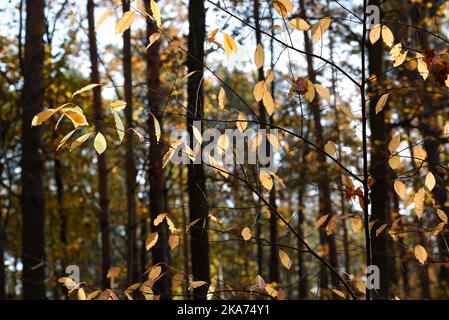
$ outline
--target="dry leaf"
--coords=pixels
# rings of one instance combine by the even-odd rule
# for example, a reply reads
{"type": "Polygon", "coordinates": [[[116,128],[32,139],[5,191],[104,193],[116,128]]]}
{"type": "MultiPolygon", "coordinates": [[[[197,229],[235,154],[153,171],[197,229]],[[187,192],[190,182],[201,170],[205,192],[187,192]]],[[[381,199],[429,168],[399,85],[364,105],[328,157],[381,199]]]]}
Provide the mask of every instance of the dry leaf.
{"type": "Polygon", "coordinates": [[[291,260],[288,254],[284,251],[280,249],[279,250],[279,257],[282,264],[286,269],[290,269],[291,265],[291,260]]]}
{"type": "Polygon", "coordinates": [[[250,240],[252,236],[250,228],[246,227],[242,230],[241,234],[244,240],[246,241],[250,240]]]}
{"type": "Polygon", "coordinates": [[[425,186],[430,190],[428,191],[432,191],[435,186],[436,182],[434,175],[430,172],[426,175],[425,180],[425,186]]]}
{"type": "Polygon", "coordinates": [[[158,233],[156,232],[152,233],[151,233],[146,240],[146,250],[148,251],[157,243],[158,239],[158,233]]]}
{"type": "Polygon", "coordinates": [[[254,60],[255,64],[258,69],[264,66],[265,56],[264,50],[260,43],[259,43],[256,48],[254,55],[254,60]]]}
{"type": "Polygon", "coordinates": [[[427,255],[428,257],[426,250],[423,246],[419,245],[418,245],[416,246],[415,247],[415,256],[418,261],[422,264],[424,265],[425,264],[427,260],[427,255]]]}

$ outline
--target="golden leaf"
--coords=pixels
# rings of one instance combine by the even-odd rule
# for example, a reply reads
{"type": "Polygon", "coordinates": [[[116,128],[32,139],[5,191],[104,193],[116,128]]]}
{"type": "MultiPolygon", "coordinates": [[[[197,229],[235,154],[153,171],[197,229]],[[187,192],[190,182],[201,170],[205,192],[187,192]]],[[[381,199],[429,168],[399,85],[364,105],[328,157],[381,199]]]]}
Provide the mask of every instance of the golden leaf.
{"type": "Polygon", "coordinates": [[[314,225],[314,229],[319,229],[326,221],[329,215],[327,215],[329,214],[321,216],[317,221],[316,221],[314,225]]]}
{"type": "Polygon", "coordinates": [[[236,125],[238,129],[242,132],[246,129],[248,124],[246,114],[242,112],[240,112],[238,116],[236,125]]]}
{"type": "Polygon", "coordinates": [[[158,239],[158,233],[156,232],[152,233],[151,233],[146,240],[146,250],[148,251],[157,243],[158,239]]]}
{"type": "Polygon", "coordinates": [[[106,140],[102,133],[100,132],[98,132],[94,140],[94,147],[98,154],[102,154],[106,149],[107,145],[106,140]]]}
{"type": "Polygon", "coordinates": [[[218,98],[218,103],[220,110],[223,110],[225,107],[227,101],[226,94],[225,90],[221,87],[220,88],[218,98]]]}
{"type": "Polygon", "coordinates": [[[72,99],[75,96],[84,92],[92,89],[99,86],[102,86],[102,84],[96,83],[92,84],[90,84],[76,91],[72,94],[72,99]]]}
{"type": "Polygon", "coordinates": [[[279,257],[282,264],[286,269],[290,269],[291,265],[291,260],[288,254],[284,251],[280,249],[279,250],[279,257]]]}
{"type": "Polygon", "coordinates": [[[398,195],[402,198],[405,197],[406,193],[406,187],[404,183],[398,180],[395,180],[394,183],[394,189],[397,194],[398,195]]]}
{"type": "Polygon", "coordinates": [[[314,24],[311,29],[312,33],[312,38],[314,42],[315,42],[321,39],[322,35],[326,32],[330,25],[331,21],[330,17],[324,17],[326,18],[322,18],[319,22],[314,24]]]}
{"type": "Polygon", "coordinates": [[[375,110],[376,114],[378,114],[384,107],[388,99],[389,93],[385,93],[387,94],[383,94],[379,99],[376,105],[375,110]]]}
{"type": "Polygon", "coordinates": [[[434,175],[433,176],[432,172],[430,172],[426,175],[425,180],[425,185],[431,192],[435,186],[436,182],[434,175]]]}
{"type": "Polygon", "coordinates": [[[371,43],[372,44],[376,43],[379,39],[381,34],[381,27],[378,23],[377,25],[373,26],[371,30],[370,31],[369,35],[369,39],[371,43]]]}
{"type": "Polygon", "coordinates": [[[250,228],[246,227],[242,229],[241,234],[244,240],[246,241],[250,240],[252,236],[250,228]]]}
{"type": "Polygon", "coordinates": [[[256,48],[254,55],[254,60],[255,64],[258,69],[264,66],[265,56],[264,50],[260,43],[259,43],[256,48]]]}
{"type": "Polygon", "coordinates": [[[224,45],[224,49],[228,57],[234,52],[236,53],[238,49],[236,44],[234,40],[229,34],[225,33],[223,33],[224,45]]]}
{"type": "Polygon", "coordinates": [[[428,255],[427,254],[426,250],[423,246],[419,245],[415,246],[415,256],[418,261],[422,264],[424,265],[426,263],[428,255]]]}
{"type": "Polygon", "coordinates": [[[273,6],[277,13],[282,16],[282,17],[287,18],[290,11],[291,12],[293,10],[293,6],[291,0],[273,0],[273,6]]]}
{"type": "Polygon", "coordinates": [[[300,18],[296,18],[292,20],[291,20],[289,24],[289,25],[298,30],[303,31],[307,31],[310,27],[310,25],[304,20],[300,18]]]}

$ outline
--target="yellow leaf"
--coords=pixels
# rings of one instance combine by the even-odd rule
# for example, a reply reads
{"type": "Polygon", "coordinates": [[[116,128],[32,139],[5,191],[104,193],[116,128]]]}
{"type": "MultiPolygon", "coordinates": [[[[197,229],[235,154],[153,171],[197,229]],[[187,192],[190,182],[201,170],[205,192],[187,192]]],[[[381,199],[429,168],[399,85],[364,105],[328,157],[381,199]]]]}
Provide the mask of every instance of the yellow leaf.
{"type": "Polygon", "coordinates": [[[127,104],[125,101],[119,100],[117,100],[110,103],[110,108],[114,111],[119,111],[124,110],[127,104]]]}
{"type": "Polygon", "coordinates": [[[218,138],[217,144],[218,148],[217,151],[220,153],[222,153],[226,151],[229,146],[229,139],[227,135],[225,133],[218,138]]]}
{"type": "Polygon", "coordinates": [[[113,112],[113,115],[117,132],[117,135],[118,133],[120,144],[123,140],[124,136],[124,131],[125,131],[123,123],[119,115],[115,112],[113,112]]]}
{"type": "Polygon", "coordinates": [[[87,126],[88,124],[86,118],[83,113],[81,109],[77,105],[76,107],[70,108],[64,108],[62,109],[63,113],[63,115],[67,116],[72,122],[75,128],[77,128],[81,126],[87,126]]]}
{"type": "Polygon", "coordinates": [[[315,89],[318,94],[324,99],[328,101],[330,100],[330,92],[325,88],[319,84],[314,84],[315,89]]]}
{"type": "Polygon", "coordinates": [[[376,114],[378,114],[384,107],[387,101],[389,94],[390,93],[386,93],[381,96],[378,101],[375,108],[376,114]]]}
{"type": "Polygon", "coordinates": [[[329,141],[324,145],[325,152],[333,157],[335,157],[336,153],[336,148],[335,144],[331,141],[329,141]]]}
{"type": "Polygon", "coordinates": [[[269,84],[274,80],[274,71],[272,69],[268,69],[265,76],[265,81],[268,85],[269,84]]]}
{"type": "Polygon", "coordinates": [[[99,86],[102,86],[102,84],[96,83],[92,84],[90,84],[76,91],[72,94],[72,99],[75,96],[84,92],[92,89],[99,86]]]}
{"type": "Polygon", "coordinates": [[[158,226],[166,217],[167,214],[165,213],[160,213],[154,220],[153,222],[154,226],[158,226]]]}
{"type": "Polygon", "coordinates": [[[397,194],[402,198],[406,195],[406,187],[404,183],[398,180],[395,180],[394,183],[394,189],[397,194]]]}
{"type": "Polygon", "coordinates": [[[326,221],[329,215],[327,215],[329,214],[321,216],[317,221],[316,221],[314,225],[314,229],[319,229],[326,221]]]}
{"type": "Polygon", "coordinates": [[[246,227],[244,229],[243,227],[241,234],[244,240],[246,241],[250,240],[252,236],[250,228],[246,227]]]}
{"type": "Polygon", "coordinates": [[[265,81],[261,80],[263,81],[259,81],[254,88],[253,92],[254,98],[255,96],[256,101],[260,101],[263,99],[264,93],[267,89],[265,81]]]}
{"type": "Polygon", "coordinates": [[[102,291],[100,290],[96,290],[88,294],[86,300],[91,300],[98,296],[98,294],[102,291]]]}
{"type": "Polygon", "coordinates": [[[219,30],[219,28],[214,29],[212,32],[211,31],[207,37],[207,41],[210,42],[212,42],[215,38],[219,30]]]}
{"type": "Polygon", "coordinates": [[[273,114],[275,107],[275,103],[271,94],[268,90],[265,90],[263,94],[263,104],[269,116],[270,116],[273,114]]]}
{"type": "Polygon", "coordinates": [[[391,157],[388,161],[389,164],[392,169],[395,170],[399,168],[400,166],[400,157],[397,155],[395,155],[391,157]]]}
{"type": "Polygon", "coordinates": [[[428,257],[426,250],[423,246],[419,245],[418,245],[416,246],[415,247],[415,256],[418,261],[422,264],[424,265],[425,264],[427,260],[427,255],[428,257]]]}
{"type": "Polygon", "coordinates": [[[382,39],[385,44],[390,47],[392,46],[394,42],[394,38],[393,34],[389,28],[387,26],[383,25],[382,24],[382,29],[381,31],[382,35],[382,39]]]}
{"type": "Polygon", "coordinates": [[[93,133],[93,132],[82,135],[83,136],[78,137],[75,141],[73,141],[70,146],[70,151],[74,150],[76,148],[86,141],[93,133]]]}
{"type": "Polygon", "coordinates": [[[156,232],[152,233],[151,233],[146,240],[146,250],[148,251],[157,243],[158,239],[158,233],[156,232]]]}
{"type": "Polygon", "coordinates": [[[270,191],[272,188],[274,183],[272,177],[269,172],[268,172],[264,170],[262,171],[260,171],[259,176],[260,181],[264,188],[268,191],[270,191]]]}
{"type": "Polygon", "coordinates": [[[173,250],[177,247],[178,247],[180,242],[180,238],[179,235],[173,234],[171,234],[168,241],[170,249],[173,250]]]}
{"type": "Polygon", "coordinates": [[[177,272],[172,278],[172,286],[174,289],[182,285],[184,280],[184,274],[181,272],[177,272]]]}
{"type": "Polygon", "coordinates": [[[156,138],[156,142],[159,143],[161,135],[161,128],[159,122],[155,116],[153,115],[152,114],[153,119],[155,132],[156,138]]]}
{"type": "Polygon", "coordinates": [[[371,43],[372,44],[376,43],[379,39],[381,34],[381,27],[378,23],[377,25],[373,26],[371,30],[370,31],[369,35],[369,39],[371,43]]]}
{"type": "Polygon", "coordinates": [[[77,294],[78,301],[79,300],[86,300],[86,295],[83,288],[79,288],[77,294]]]}
{"type": "Polygon", "coordinates": [[[158,27],[161,27],[161,18],[160,9],[157,3],[153,0],[151,0],[150,4],[152,13],[152,18],[155,20],[158,27]]]}
{"type": "Polygon", "coordinates": [[[400,134],[395,134],[397,135],[393,136],[389,143],[388,148],[390,152],[391,153],[395,152],[398,147],[400,143],[400,134]]]}
{"type": "Polygon", "coordinates": [[[32,121],[31,126],[36,126],[40,125],[51,117],[57,112],[60,110],[58,109],[48,109],[39,113],[33,117],[32,121]]]}
{"type": "Polygon", "coordinates": [[[75,129],[64,136],[59,143],[59,144],[56,150],[59,150],[60,147],[64,145],[67,141],[73,134],[77,129],[75,129]]]}
{"type": "Polygon", "coordinates": [[[343,292],[336,289],[332,289],[333,292],[338,296],[344,299],[346,299],[346,296],[343,292]]]}
{"type": "Polygon", "coordinates": [[[326,32],[330,25],[331,21],[332,20],[328,17],[325,17],[318,22],[311,26],[313,27],[311,28],[312,34],[312,38],[314,42],[315,42],[321,39],[322,35],[326,32]]]}
{"type": "Polygon", "coordinates": [[[254,55],[254,60],[255,64],[258,69],[264,66],[265,56],[264,50],[260,43],[259,43],[256,48],[254,55]]]}
{"type": "Polygon", "coordinates": [[[435,186],[436,182],[434,175],[433,176],[432,172],[429,172],[426,176],[425,181],[425,185],[431,192],[435,186]]]}
{"type": "Polygon", "coordinates": [[[293,10],[293,6],[291,0],[273,0],[273,6],[277,13],[282,16],[282,17],[287,18],[290,11],[291,12],[293,10]]]}
{"type": "Polygon", "coordinates": [[[443,210],[439,209],[436,209],[437,216],[446,224],[448,223],[448,218],[446,214],[443,210]]]}
{"type": "Polygon", "coordinates": [[[158,265],[155,266],[150,268],[148,274],[148,279],[149,281],[153,281],[158,278],[161,274],[162,270],[162,267],[158,265]]]}
{"type": "Polygon", "coordinates": [[[309,29],[310,27],[310,25],[304,20],[300,18],[296,18],[291,21],[290,21],[289,25],[296,29],[301,31],[305,31],[309,29]]]}
{"type": "Polygon", "coordinates": [[[279,257],[282,264],[286,269],[290,269],[291,265],[291,260],[288,254],[284,251],[280,249],[279,250],[279,257]]]}
{"type": "Polygon", "coordinates": [[[384,224],[380,226],[376,231],[376,237],[383,232],[388,225],[386,224],[384,224]]]}
{"type": "Polygon", "coordinates": [[[423,54],[417,53],[416,55],[417,63],[417,67],[418,71],[424,80],[426,80],[429,74],[429,70],[428,69],[426,61],[425,63],[425,58],[423,54]]]}
{"type": "Polygon", "coordinates": [[[100,26],[105,20],[105,19],[113,13],[113,8],[109,8],[106,12],[103,13],[97,22],[95,26],[95,30],[97,30],[100,26]]]}
{"type": "Polygon", "coordinates": [[[203,281],[194,281],[190,283],[188,289],[190,291],[196,288],[200,287],[204,285],[207,285],[207,282],[203,281]]]}
{"type": "Polygon", "coordinates": [[[106,140],[102,133],[100,132],[98,132],[94,140],[94,147],[98,154],[102,154],[106,149],[107,145],[106,140]]]}
{"type": "Polygon", "coordinates": [[[224,49],[228,57],[234,52],[236,53],[238,49],[236,44],[234,40],[229,34],[225,33],[223,33],[224,45],[224,49]]]}
{"type": "Polygon", "coordinates": [[[270,133],[266,133],[268,134],[266,135],[269,142],[272,146],[278,150],[281,150],[282,147],[279,141],[278,136],[270,133]]]}
{"type": "Polygon", "coordinates": [[[238,116],[236,125],[238,129],[242,132],[246,129],[248,124],[246,114],[242,112],[240,112],[238,116]]]}
{"type": "Polygon", "coordinates": [[[401,65],[405,60],[407,56],[407,51],[403,51],[402,49],[402,45],[401,43],[397,43],[390,51],[390,55],[393,61],[393,67],[397,67],[401,65]]]}
{"type": "Polygon", "coordinates": [[[225,107],[227,101],[226,94],[225,90],[221,87],[220,88],[218,98],[218,103],[220,110],[223,110],[225,107]]]}
{"type": "Polygon", "coordinates": [[[123,15],[117,22],[115,25],[115,33],[121,33],[129,29],[136,15],[136,12],[134,11],[128,11],[123,14],[123,15]]]}
{"type": "Polygon", "coordinates": [[[149,43],[146,48],[147,51],[152,45],[153,44],[161,38],[161,34],[157,32],[156,32],[152,34],[151,34],[149,38],[149,43]]]}

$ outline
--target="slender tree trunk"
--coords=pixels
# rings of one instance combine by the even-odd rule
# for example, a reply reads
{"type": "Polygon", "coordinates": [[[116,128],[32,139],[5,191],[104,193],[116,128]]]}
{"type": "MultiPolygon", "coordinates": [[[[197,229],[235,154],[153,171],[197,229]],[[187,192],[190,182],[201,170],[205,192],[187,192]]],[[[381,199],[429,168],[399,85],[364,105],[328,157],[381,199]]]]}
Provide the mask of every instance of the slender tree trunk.
{"type": "MultiPolygon", "coordinates": [[[[188,285],[188,275],[191,275],[190,260],[189,245],[188,241],[187,224],[188,224],[186,210],[184,204],[185,195],[184,197],[185,188],[184,181],[184,175],[183,177],[184,170],[180,167],[180,189],[181,193],[180,195],[181,199],[181,203],[182,219],[184,231],[183,246],[183,252],[184,278],[184,285],[187,289],[188,285]]],[[[186,294],[186,298],[190,301],[190,293],[188,292],[184,294],[186,294]]]]}
{"type": "MultiPolygon", "coordinates": [[[[317,154],[319,198],[319,216],[329,215],[328,221],[332,217],[333,213],[331,201],[331,197],[329,177],[326,162],[326,156],[322,153],[317,154]]],[[[324,149],[323,127],[321,123],[321,109],[317,97],[311,102],[310,107],[313,117],[313,130],[317,145],[324,149]]],[[[333,234],[327,235],[324,231],[324,226],[320,230],[320,245],[327,245],[329,252],[329,261],[334,269],[338,269],[338,263],[335,240],[333,234]]],[[[314,70],[312,54],[313,52],[313,45],[307,32],[304,32],[304,41],[309,79],[312,83],[316,83],[316,74],[314,70]]],[[[328,278],[326,269],[321,266],[320,279],[320,286],[325,289],[328,287],[328,278]]],[[[300,14],[303,19],[306,19],[306,14],[304,0],[300,0],[300,14]]],[[[336,286],[338,282],[338,278],[332,272],[331,276],[333,285],[336,286]]]]}
{"type": "MultiPolygon", "coordinates": [[[[383,68],[383,57],[381,41],[377,41],[374,45],[368,44],[368,54],[369,64],[368,71],[370,76],[377,76],[376,82],[375,80],[368,81],[369,107],[369,113],[371,136],[371,156],[370,175],[375,181],[371,188],[371,219],[380,221],[372,229],[373,232],[382,224],[389,220],[389,184],[387,172],[388,156],[387,139],[388,135],[385,121],[385,109],[376,114],[375,108],[379,97],[374,95],[381,87],[381,76],[383,68]]],[[[374,298],[379,299],[389,299],[389,277],[388,262],[387,233],[384,232],[377,237],[373,233],[372,237],[372,263],[380,268],[380,288],[374,293],[374,298]]],[[[380,2],[377,0],[373,0],[368,4],[379,6],[380,2]]]]}
{"type": "MultiPolygon", "coordinates": [[[[126,135],[126,179],[127,219],[127,266],[128,274],[127,278],[129,284],[138,282],[140,278],[139,265],[139,257],[137,243],[137,230],[136,207],[136,200],[135,196],[136,188],[136,169],[134,157],[133,135],[126,135]]],[[[133,98],[131,48],[131,27],[123,33],[123,62],[124,84],[124,90],[125,100],[127,104],[125,111],[126,123],[128,128],[132,128],[134,124],[133,121],[133,98]]],[[[125,0],[123,3],[123,11],[126,12],[130,10],[130,0],[125,0]]]]}
{"type": "MultiPolygon", "coordinates": [[[[102,153],[101,155],[98,155],[97,167],[98,173],[98,185],[100,205],[100,223],[102,250],[102,285],[103,289],[108,288],[110,284],[107,274],[111,264],[111,242],[109,216],[109,203],[107,183],[108,179],[107,163],[106,154],[102,153]]],[[[87,3],[88,23],[89,45],[89,50],[91,66],[91,83],[100,83],[100,77],[98,67],[98,55],[95,30],[94,8],[94,4],[93,0],[88,0],[87,3]]],[[[104,119],[102,104],[101,87],[97,87],[93,89],[93,102],[95,122],[95,128],[97,132],[101,131],[104,119]]]]}
{"type": "MultiPolygon", "coordinates": [[[[280,281],[279,249],[277,245],[272,245],[270,247],[269,274],[269,281],[279,283],[280,281]]],[[[261,34],[260,15],[259,11],[260,5],[259,0],[254,0],[253,12],[256,30],[255,29],[256,41],[257,45],[262,45],[261,40],[261,34]]],[[[270,234],[270,242],[273,244],[278,244],[278,239],[277,216],[274,212],[270,212],[269,226],[270,234]]],[[[266,129],[267,115],[265,108],[261,100],[258,105],[259,107],[259,115],[260,119],[265,123],[261,125],[261,129],[266,129]]],[[[271,191],[270,189],[269,198],[269,202],[272,207],[276,209],[276,204],[275,187],[274,185],[271,191]]],[[[265,80],[264,69],[262,65],[258,70],[258,81],[262,81],[265,80]]],[[[266,141],[268,147],[270,142],[266,141]]]]}
{"type": "MultiPolygon", "coordinates": [[[[160,81],[160,65],[159,42],[155,42],[147,51],[147,95],[150,112],[153,114],[148,116],[148,127],[150,139],[148,176],[150,187],[150,212],[152,222],[160,214],[166,211],[165,180],[163,165],[164,146],[157,141],[153,116],[157,119],[162,131],[162,116],[161,101],[160,96],[162,95],[160,81]]],[[[152,223],[152,232],[158,232],[159,239],[155,246],[152,248],[153,264],[161,263],[162,271],[164,273],[168,272],[169,258],[168,237],[169,239],[168,228],[165,219],[162,223],[155,227],[152,223]]],[[[168,273],[155,283],[155,288],[156,294],[160,294],[162,299],[169,299],[171,296],[171,281],[168,273]]],[[[154,33],[159,31],[154,22],[147,20],[147,34],[148,38],[154,33]]],[[[152,15],[151,8],[147,0],[147,12],[152,15]]]]}
{"type": "MultiPolygon", "coordinates": [[[[201,221],[191,228],[191,247],[192,273],[194,280],[201,280],[206,282],[210,285],[209,249],[208,234],[208,203],[206,189],[206,180],[202,158],[200,164],[189,164],[188,169],[188,183],[189,203],[190,221],[192,222],[199,218],[201,221]]],[[[202,82],[204,73],[203,65],[205,58],[204,50],[205,30],[205,11],[204,0],[190,0],[188,12],[189,22],[188,48],[187,65],[189,73],[194,72],[188,79],[188,104],[187,127],[189,135],[192,138],[190,142],[193,150],[193,121],[202,119],[204,99],[202,82]]],[[[193,295],[195,300],[201,300],[207,298],[208,285],[205,285],[194,289],[193,295]]]]}
{"type": "MultiPolygon", "coordinates": [[[[298,299],[303,300],[307,299],[308,295],[308,285],[307,272],[304,259],[305,252],[298,251],[298,299]]],[[[304,212],[304,185],[301,184],[304,180],[304,175],[302,170],[300,173],[300,185],[298,195],[298,234],[303,240],[304,236],[304,223],[305,219],[304,212]]],[[[298,239],[298,249],[305,250],[303,243],[298,239]]]]}
{"type": "MultiPolygon", "coordinates": [[[[0,211],[0,300],[5,300],[6,298],[6,277],[5,262],[4,264],[5,258],[5,245],[6,239],[5,228],[3,222],[3,213],[4,212],[0,211]]],[[[1,171],[0,169],[0,173],[1,175],[1,171]]]]}
{"type": "Polygon", "coordinates": [[[22,211],[22,266],[23,299],[45,299],[45,242],[44,227],[45,223],[44,208],[45,207],[43,178],[44,170],[44,163],[41,138],[41,127],[31,127],[32,118],[43,109],[44,93],[44,76],[43,72],[44,62],[44,47],[43,38],[45,26],[44,8],[45,4],[44,0],[26,0],[26,32],[24,66],[24,82],[21,105],[22,109],[22,158],[21,165],[22,175],[21,179],[22,189],[21,201],[22,211]]]}

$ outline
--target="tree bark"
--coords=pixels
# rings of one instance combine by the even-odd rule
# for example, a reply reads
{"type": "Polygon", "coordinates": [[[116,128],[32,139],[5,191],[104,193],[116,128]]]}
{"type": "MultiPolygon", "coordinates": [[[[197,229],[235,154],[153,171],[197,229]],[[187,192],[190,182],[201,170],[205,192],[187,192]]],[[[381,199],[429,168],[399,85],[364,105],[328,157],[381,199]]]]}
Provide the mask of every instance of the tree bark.
{"type": "MultiPolygon", "coordinates": [[[[388,177],[388,167],[387,169],[389,155],[387,145],[388,130],[385,121],[385,108],[377,114],[375,109],[379,97],[374,95],[381,87],[381,78],[383,67],[383,62],[382,44],[380,40],[373,45],[368,43],[368,58],[369,62],[368,71],[370,76],[376,76],[376,80],[368,81],[369,107],[369,113],[371,137],[371,154],[370,175],[375,181],[371,188],[370,201],[371,199],[371,220],[379,220],[372,229],[372,263],[380,268],[380,287],[377,291],[373,293],[375,299],[389,299],[389,285],[390,273],[388,259],[387,233],[385,232],[376,237],[374,232],[380,225],[389,222],[389,202],[390,196],[389,192],[390,188],[388,177]]],[[[379,6],[380,4],[379,0],[371,0],[369,4],[379,6]]]]}
{"type": "MultiPolygon", "coordinates": [[[[161,102],[160,67],[159,42],[157,41],[147,50],[147,97],[151,114],[148,118],[148,127],[150,139],[148,176],[150,187],[149,197],[150,199],[150,213],[152,222],[160,214],[166,211],[165,180],[163,167],[164,146],[157,141],[153,116],[157,119],[162,131],[162,115],[161,102]]],[[[161,263],[162,273],[167,273],[155,283],[154,289],[156,294],[160,294],[162,299],[169,299],[171,296],[171,280],[168,272],[169,256],[168,237],[169,239],[168,227],[165,220],[156,227],[151,223],[152,232],[158,232],[159,237],[156,245],[152,248],[153,264],[161,263]]],[[[154,33],[159,31],[154,22],[147,20],[147,34],[148,38],[154,33]]],[[[150,1],[146,1],[147,11],[152,16],[150,1]]]]}
{"type": "MultiPolygon", "coordinates": [[[[111,242],[109,216],[109,203],[107,183],[108,179],[107,163],[106,154],[103,153],[97,157],[98,182],[98,186],[100,205],[100,223],[102,250],[102,285],[103,289],[110,287],[110,282],[107,276],[108,271],[111,265],[111,242]]],[[[91,68],[91,83],[100,83],[100,77],[98,67],[98,53],[96,40],[94,12],[94,4],[93,0],[87,0],[88,25],[89,49],[91,68]]],[[[95,122],[95,128],[97,132],[101,131],[104,119],[102,104],[101,88],[99,86],[93,89],[93,102],[95,122]]]]}
{"type": "MultiPolygon", "coordinates": [[[[197,164],[190,163],[188,167],[188,186],[190,221],[192,222],[198,219],[202,220],[191,228],[191,259],[192,275],[195,280],[202,280],[209,284],[193,289],[193,296],[195,300],[205,300],[210,282],[209,250],[208,233],[208,205],[206,189],[206,180],[202,158],[201,163],[197,164]]],[[[192,126],[194,120],[201,120],[203,116],[203,90],[202,81],[204,73],[203,65],[205,57],[204,51],[205,29],[205,9],[204,0],[190,0],[188,11],[189,24],[188,47],[187,65],[189,73],[194,72],[188,79],[188,104],[187,127],[190,138],[191,147],[193,150],[193,131],[192,126]]]]}
{"type": "MultiPolygon", "coordinates": [[[[125,157],[126,161],[126,188],[127,210],[127,272],[128,270],[127,279],[129,284],[138,282],[140,280],[139,263],[139,257],[137,243],[137,230],[136,207],[136,199],[135,195],[136,189],[136,169],[134,157],[133,135],[125,135],[126,143],[126,153],[125,157]]],[[[124,85],[124,94],[127,105],[125,109],[126,124],[128,129],[134,126],[133,119],[133,98],[131,48],[131,27],[123,33],[123,63],[124,85]]],[[[130,0],[125,0],[123,3],[123,11],[124,13],[130,10],[130,0]]]]}
{"type": "Polygon", "coordinates": [[[45,299],[45,240],[44,227],[45,223],[44,208],[45,207],[43,178],[44,172],[44,163],[41,138],[41,127],[31,127],[32,118],[43,109],[44,93],[44,47],[43,38],[45,27],[44,9],[45,5],[45,0],[26,0],[26,33],[24,63],[24,82],[21,105],[22,111],[22,154],[21,165],[22,175],[21,179],[22,189],[21,199],[22,215],[22,259],[23,269],[22,273],[23,295],[24,300],[35,299],[45,299]]]}
{"type": "MultiPolygon", "coordinates": [[[[5,262],[4,264],[5,258],[5,245],[6,239],[5,228],[3,224],[3,213],[4,212],[0,211],[0,300],[5,300],[6,298],[6,277],[5,262]]],[[[1,169],[0,171],[0,177],[1,175],[1,169]]]]}

